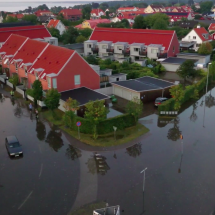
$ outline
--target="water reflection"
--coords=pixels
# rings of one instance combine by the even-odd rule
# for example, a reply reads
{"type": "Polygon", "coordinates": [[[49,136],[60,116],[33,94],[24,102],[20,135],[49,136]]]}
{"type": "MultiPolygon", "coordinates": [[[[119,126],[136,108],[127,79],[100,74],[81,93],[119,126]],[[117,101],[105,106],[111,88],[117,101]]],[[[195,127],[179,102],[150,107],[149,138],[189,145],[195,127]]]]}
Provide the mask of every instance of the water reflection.
{"type": "Polygon", "coordinates": [[[138,143],[130,147],[126,148],[126,153],[130,156],[135,158],[135,157],[139,156],[142,152],[142,147],[141,143],[138,143]]]}
{"type": "Polygon", "coordinates": [[[21,104],[20,100],[17,100],[15,109],[14,110],[14,116],[17,116],[15,117],[20,118],[23,114],[22,107],[21,109],[21,104]]]}
{"type": "Polygon", "coordinates": [[[62,134],[59,128],[58,127],[53,125],[46,138],[45,142],[49,143],[49,146],[54,149],[54,151],[58,152],[58,151],[63,145],[62,134]]]}
{"type": "Polygon", "coordinates": [[[103,175],[105,175],[110,168],[107,163],[105,157],[99,154],[95,153],[95,155],[91,158],[89,158],[86,164],[87,164],[88,168],[90,173],[93,174],[97,173],[103,175]]]}
{"type": "Polygon", "coordinates": [[[206,107],[210,108],[214,106],[215,106],[215,97],[211,95],[212,90],[211,90],[209,95],[205,96],[205,103],[206,107]]]}
{"type": "Polygon", "coordinates": [[[180,119],[179,121],[179,117],[175,117],[177,118],[174,118],[173,123],[173,128],[170,128],[167,135],[167,138],[173,141],[178,141],[176,140],[180,139],[181,131],[179,129],[179,124],[178,126],[180,119]]]}
{"type": "Polygon", "coordinates": [[[74,160],[82,156],[81,151],[80,149],[76,148],[69,144],[67,150],[66,148],[66,153],[65,153],[67,157],[73,160],[74,160]]]}
{"type": "Polygon", "coordinates": [[[173,118],[167,117],[160,117],[159,115],[157,123],[158,128],[159,127],[164,127],[168,124],[171,123],[172,119],[173,118]]]}
{"type": "Polygon", "coordinates": [[[4,95],[0,93],[0,102],[2,102],[3,103],[5,99],[4,95]]]}
{"type": "Polygon", "coordinates": [[[37,120],[36,126],[37,138],[41,141],[45,140],[46,134],[46,128],[44,124],[39,120],[37,120]]]}
{"type": "Polygon", "coordinates": [[[198,118],[196,113],[195,110],[196,110],[198,106],[198,102],[197,102],[193,104],[193,108],[192,112],[190,116],[190,120],[193,122],[195,122],[197,119],[198,118]]]}
{"type": "Polygon", "coordinates": [[[14,107],[15,104],[15,100],[14,97],[11,97],[11,103],[14,107]]]}

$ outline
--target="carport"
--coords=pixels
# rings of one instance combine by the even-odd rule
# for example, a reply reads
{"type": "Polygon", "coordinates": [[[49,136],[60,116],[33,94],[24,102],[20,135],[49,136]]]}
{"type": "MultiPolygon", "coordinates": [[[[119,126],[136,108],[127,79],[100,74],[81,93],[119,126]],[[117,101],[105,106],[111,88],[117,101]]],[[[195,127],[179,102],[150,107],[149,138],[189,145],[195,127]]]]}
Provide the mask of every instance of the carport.
{"type": "Polygon", "coordinates": [[[135,97],[137,97],[143,101],[144,102],[154,101],[157,97],[169,97],[169,88],[174,85],[174,83],[159,79],[151,77],[144,77],[140,78],[131,80],[114,82],[112,83],[113,89],[113,94],[127,100],[131,100],[135,97]]]}
{"type": "Polygon", "coordinates": [[[160,62],[162,66],[167,70],[165,71],[172,72],[176,72],[177,70],[180,66],[181,65],[187,60],[182,58],[180,58],[170,57],[160,62]]]}

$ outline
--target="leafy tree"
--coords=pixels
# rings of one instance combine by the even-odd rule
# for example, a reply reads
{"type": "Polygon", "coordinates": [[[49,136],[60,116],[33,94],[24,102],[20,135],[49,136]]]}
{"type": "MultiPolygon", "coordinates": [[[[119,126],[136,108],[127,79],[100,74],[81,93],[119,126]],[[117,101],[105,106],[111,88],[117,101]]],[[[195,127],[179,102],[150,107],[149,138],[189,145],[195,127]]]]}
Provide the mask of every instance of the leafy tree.
{"type": "Polygon", "coordinates": [[[76,39],[79,35],[78,30],[75,28],[71,26],[70,26],[67,31],[65,31],[62,35],[62,40],[64,44],[71,44],[76,42],[76,39]]]}
{"type": "Polygon", "coordinates": [[[51,27],[53,28],[48,28],[48,30],[53,37],[55,37],[59,39],[61,38],[60,31],[58,29],[51,27]]]}
{"type": "Polygon", "coordinates": [[[156,24],[154,23],[158,20],[163,20],[166,24],[168,27],[169,23],[169,18],[166,14],[162,13],[156,13],[152,15],[150,15],[144,18],[146,22],[147,27],[153,28],[152,27],[156,24]]]}
{"type": "Polygon", "coordinates": [[[98,60],[95,56],[91,55],[86,57],[85,58],[85,59],[89,64],[98,65],[98,60]]]}
{"type": "Polygon", "coordinates": [[[8,16],[3,20],[3,23],[7,23],[18,22],[18,19],[16,17],[8,16]]]}
{"type": "Polygon", "coordinates": [[[194,5],[194,0],[188,0],[188,5],[190,6],[194,5]]]}
{"type": "Polygon", "coordinates": [[[205,13],[211,11],[213,4],[213,2],[211,1],[205,1],[203,2],[204,1],[200,2],[200,7],[201,13],[205,13]]]}
{"type": "Polygon", "coordinates": [[[45,4],[41,4],[43,5],[39,5],[37,8],[37,10],[49,10],[48,6],[45,4]]]}
{"type": "Polygon", "coordinates": [[[88,102],[85,106],[86,108],[85,114],[85,118],[91,121],[93,129],[93,135],[94,139],[97,139],[98,135],[97,134],[97,126],[101,120],[107,119],[106,118],[108,112],[107,109],[104,104],[104,101],[102,100],[97,100],[93,102],[93,101],[88,102]]]}
{"type": "Polygon", "coordinates": [[[105,2],[103,3],[101,3],[99,7],[101,9],[104,11],[109,8],[109,5],[105,2]]]}
{"type": "Polygon", "coordinates": [[[90,19],[90,15],[92,8],[93,7],[89,4],[88,4],[84,6],[82,10],[82,18],[85,19],[89,20],[90,19]]]}
{"type": "Polygon", "coordinates": [[[194,68],[194,61],[192,60],[185,60],[187,61],[183,62],[177,70],[176,72],[180,77],[184,79],[184,83],[185,83],[186,77],[191,76],[191,77],[195,77],[196,73],[196,70],[194,68]]]}
{"type": "Polygon", "coordinates": [[[161,19],[157,19],[159,20],[156,20],[153,26],[153,29],[166,30],[167,28],[167,22],[166,24],[165,20],[161,19]]]}
{"type": "Polygon", "coordinates": [[[109,15],[109,11],[106,11],[105,14],[106,14],[106,18],[109,19],[110,18],[109,15]]]}
{"type": "Polygon", "coordinates": [[[79,35],[76,39],[76,43],[82,43],[87,40],[87,38],[81,35],[79,35]]]}
{"type": "Polygon", "coordinates": [[[12,78],[11,77],[9,81],[13,84],[14,90],[16,87],[19,83],[19,79],[18,75],[15,74],[12,78]]]}
{"type": "MultiPolygon", "coordinates": [[[[215,40],[214,40],[210,42],[212,46],[213,50],[215,47],[215,40]]],[[[213,33],[214,33],[214,32],[213,31],[213,33]]]]}
{"type": "Polygon", "coordinates": [[[99,8],[99,3],[92,2],[92,8],[95,9],[99,8]]]}
{"type": "Polygon", "coordinates": [[[32,97],[33,95],[35,105],[37,105],[37,100],[41,100],[43,93],[42,83],[38,80],[35,80],[32,86],[32,97]]]}
{"type": "Polygon", "coordinates": [[[120,24],[124,26],[124,28],[130,28],[130,24],[128,20],[126,19],[122,19],[120,23],[122,23],[120,24]]]}
{"type": "Polygon", "coordinates": [[[190,31],[189,29],[184,29],[178,26],[173,26],[173,27],[168,29],[176,31],[177,37],[180,39],[186,36],[190,31]]]}
{"type": "Polygon", "coordinates": [[[144,17],[141,15],[139,15],[135,17],[133,27],[135,29],[145,29],[146,27],[146,23],[144,17]]]}
{"type": "Polygon", "coordinates": [[[57,89],[53,89],[53,88],[47,91],[49,92],[46,93],[46,97],[44,101],[44,102],[48,109],[49,108],[52,112],[52,113],[54,117],[54,111],[57,107],[58,109],[60,97],[60,93],[58,93],[57,89]]]}
{"type": "Polygon", "coordinates": [[[92,29],[88,28],[83,28],[85,29],[78,30],[79,34],[85,37],[85,38],[89,38],[92,33],[92,29]]]}
{"type": "Polygon", "coordinates": [[[28,14],[30,15],[24,15],[22,19],[24,21],[28,21],[35,24],[38,22],[37,17],[37,16],[33,14],[28,14]]]}
{"type": "Polygon", "coordinates": [[[174,108],[175,110],[179,110],[181,106],[182,101],[184,98],[184,92],[183,87],[180,83],[179,85],[171,87],[170,91],[169,89],[171,95],[175,100],[174,108]]]}
{"type": "Polygon", "coordinates": [[[202,16],[198,14],[196,14],[194,18],[194,19],[198,20],[202,18],[202,16]]]}
{"type": "Polygon", "coordinates": [[[211,44],[212,43],[207,42],[206,43],[202,43],[199,48],[198,51],[199,54],[208,55],[212,53],[213,48],[211,44]]]}
{"type": "Polygon", "coordinates": [[[132,115],[134,117],[136,124],[138,121],[138,119],[143,111],[143,104],[141,100],[137,97],[132,97],[134,98],[130,101],[129,102],[126,107],[126,111],[127,113],[132,115]]]}

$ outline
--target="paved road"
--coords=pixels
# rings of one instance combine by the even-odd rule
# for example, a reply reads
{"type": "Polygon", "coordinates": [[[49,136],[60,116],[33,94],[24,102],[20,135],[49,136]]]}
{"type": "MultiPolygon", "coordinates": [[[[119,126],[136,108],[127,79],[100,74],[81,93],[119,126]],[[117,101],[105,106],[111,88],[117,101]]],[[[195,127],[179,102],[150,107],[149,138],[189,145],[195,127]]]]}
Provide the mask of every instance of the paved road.
{"type": "Polygon", "coordinates": [[[212,95],[204,107],[204,101],[205,97],[201,97],[195,105],[191,102],[185,105],[184,110],[175,120],[161,119],[155,114],[145,117],[142,121],[150,130],[150,134],[142,138],[139,143],[130,148],[103,150],[93,151],[81,144],[79,149],[75,149],[71,146],[78,146],[78,141],[63,134],[54,127],[45,122],[38,123],[30,120],[28,111],[23,106],[21,117],[20,111],[16,109],[17,102],[13,107],[9,98],[0,104],[0,186],[0,199],[2,198],[0,206],[0,214],[7,215],[14,214],[62,214],[67,214],[70,210],[95,200],[102,201],[106,200],[110,205],[120,205],[124,215],[141,214],[144,209],[146,215],[168,215],[213,214],[215,207],[215,174],[213,173],[215,160],[214,128],[215,100],[215,89],[207,94],[212,95]],[[15,133],[24,146],[24,158],[12,160],[7,156],[4,144],[4,136],[15,133]],[[143,177],[139,172],[147,166],[144,199],[142,190],[143,177]],[[101,154],[102,163],[97,163],[93,156],[96,152],[101,154]],[[183,142],[179,139],[180,131],[184,137],[183,142]]]}

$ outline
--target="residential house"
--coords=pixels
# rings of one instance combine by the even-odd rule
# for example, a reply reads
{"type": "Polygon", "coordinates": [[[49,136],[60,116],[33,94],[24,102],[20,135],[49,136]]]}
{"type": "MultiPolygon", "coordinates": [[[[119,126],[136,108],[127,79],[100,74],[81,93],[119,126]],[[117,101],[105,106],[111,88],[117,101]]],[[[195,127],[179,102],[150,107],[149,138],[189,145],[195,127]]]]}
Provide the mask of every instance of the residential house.
{"type": "Polygon", "coordinates": [[[102,16],[106,15],[104,11],[103,10],[98,8],[99,9],[92,9],[91,14],[90,12],[91,19],[98,19],[102,16]]]}
{"type": "Polygon", "coordinates": [[[0,28],[8,28],[13,27],[28,26],[33,26],[36,24],[29,22],[31,21],[18,21],[20,22],[5,23],[0,23],[0,28]]]}
{"type": "Polygon", "coordinates": [[[3,23],[4,18],[3,17],[2,13],[0,11],[0,23],[3,23]]]}
{"type": "Polygon", "coordinates": [[[42,16],[50,16],[54,14],[49,10],[38,10],[34,13],[37,17],[42,16]]]}
{"type": "Polygon", "coordinates": [[[187,21],[180,21],[176,24],[180,27],[186,29],[192,29],[198,25],[198,21],[190,20],[191,21],[185,20],[187,21]]]}
{"type": "Polygon", "coordinates": [[[182,18],[184,18],[188,20],[192,20],[194,18],[190,15],[192,14],[188,12],[182,12],[184,13],[178,12],[164,12],[168,17],[169,15],[170,22],[175,23],[173,22],[180,21],[181,21],[182,18]]]}
{"type": "Polygon", "coordinates": [[[95,28],[89,40],[84,42],[84,53],[86,56],[94,54],[98,54],[101,58],[110,58],[121,62],[131,57],[132,62],[137,62],[142,64],[145,56],[151,59],[165,58],[169,57],[174,56],[179,52],[179,43],[175,31],[167,30],[138,29],[131,29],[109,28],[95,28]]]}
{"type": "Polygon", "coordinates": [[[138,11],[139,9],[139,8],[131,6],[132,7],[121,7],[117,9],[118,14],[120,12],[125,12],[138,11]]]}
{"type": "Polygon", "coordinates": [[[92,20],[86,20],[82,22],[82,24],[75,26],[75,28],[82,29],[87,28],[94,29],[98,24],[103,23],[110,23],[112,22],[108,19],[96,19],[92,20]]]}
{"type": "Polygon", "coordinates": [[[62,20],[57,20],[53,19],[51,20],[50,20],[47,26],[47,28],[54,28],[58,30],[59,30],[61,36],[66,30],[66,26],[60,21],[62,20]]]}
{"type": "Polygon", "coordinates": [[[26,78],[27,87],[31,87],[33,83],[37,79],[41,81],[44,91],[52,88],[56,88],[60,92],[61,92],[78,88],[85,87],[92,89],[98,89],[100,85],[100,78],[98,74],[92,68],[76,51],[52,45],[42,42],[34,40],[21,36],[15,35],[11,35],[7,40],[0,50],[0,56],[2,60],[2,64],[3,70],[8,70],[7,75],[10,74],[17,73],[20,79],[26,78]]]}
{"type": "Polygon", "coordinates": [[[152,5],[148,5],[145,9],[144,12],[147,13],[153,13],[166,12],[166,10],[164,6],[160,5],[156,5],[150,4],[152,5]]]}
{"type": "Polygon", "coordinates": [[[22,14],[7,14],[6,18],[7,20],[9,16],[10,17],[17,18],[19,20],[23,20],[21,19],[25,16],[22,14]]]}
{"type": "Polygon", "coordinates": [[[211,23],[208,28],[209,32],[214,32],[215,30],[215,23],[211,23]]]}
{"type": "MultiPolygon", "coordinates": [[[[208,32],[207,31],[204,27],[196,26],[198,27],[193,29],[183,38],[182,39],[182,43],[183,41],[188,42],[195,42],[194,46],[192,46],[192,50],[193,48],[196,52],[198,50],[199,46],[203,43],[212,41],[212,39],[208,32]]],[[[181,47],[183,47],[182,45],[181,47]]]]}
{"type": "MultiPolygon", "coordinates": [[[[15,34],[31,38],[32,39],[36,39],[40,38],[40,39],[48,42],[52,42],[54,38],[53,38],[49,32],[45,27],[46,26],[40,25],[33,25],[31,26],[26,26],[10,27],[0,28],[0,47],[8,38],[11,34],[15,34]]],[[[55,43],[55,45],[57,45],[56,41],[55,43]]],[[[54,39],[56,40],[56,38],[54,39]]]]}
{"type": "Polygon", "coordinates": [[[75,9],[64,9],[62,10],[58,13],[63,15],[65,19],[72,21],[75,21],[81,19],[82,15],[82,14],[81,10],[75,9]]]}
{"type": "Polygon", "coordinates": [[[48,24],[50,20],[54,19],[54,16],[52,15],[50,16],[44,15],[40,16],[38,16],[37,19],[40,23],[44,24],[48,24]]]}

